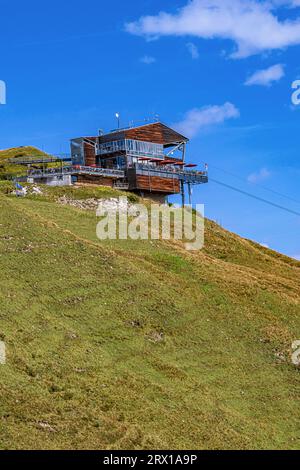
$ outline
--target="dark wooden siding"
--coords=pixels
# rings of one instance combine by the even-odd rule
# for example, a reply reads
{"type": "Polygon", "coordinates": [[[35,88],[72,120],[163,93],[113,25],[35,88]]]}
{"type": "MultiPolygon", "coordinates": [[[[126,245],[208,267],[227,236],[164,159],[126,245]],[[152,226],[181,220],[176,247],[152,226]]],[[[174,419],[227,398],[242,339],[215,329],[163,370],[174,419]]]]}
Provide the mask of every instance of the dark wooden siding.
{"type": "Polygon", "coordinates": [[[160,123],[156,123],[131,129],[125,130],[125,135],[127,139],[140,140],[142,141],[156,143],[166,145],[178,142],[188,141],[188,139],[165,125],[160,123]]]}
{"type": "Polygon", "coordinates": [[[178,133],[174,130],[160,123],[155,123],[139,127],[122,130],[107,134],[99,137],[99,144],[103,143],[110,142],[118,140],[130,139],[167,145],[174,143],[181,142],[186,142],[189,140],[187,138],[178,133]]]}
{"type": "Polygon", "coordinates": [[[85,164],[87,166],[95,165],[96,163],[96,156],[94,147],[92,145],[85,142],[84,144],[84,148],[85,164]]]}
{"type": "Polygon", "coordinates": [[[78,177],[77,182],[81,184],[90,184],[102,186],[106,186],[113,187],[113,182],[115,181],[111,178],[108,178],[99,176],[87,175],[78,175],[78,177]]]}
{"type": "Polygon", "coordinates": [[[137,175],[136,180],[136,189],[148,191],[153,192],[160,192],[168,194],[174,194],[180,193],[180,183],[178,179],[163,178],[155,176],[137,175]]]}

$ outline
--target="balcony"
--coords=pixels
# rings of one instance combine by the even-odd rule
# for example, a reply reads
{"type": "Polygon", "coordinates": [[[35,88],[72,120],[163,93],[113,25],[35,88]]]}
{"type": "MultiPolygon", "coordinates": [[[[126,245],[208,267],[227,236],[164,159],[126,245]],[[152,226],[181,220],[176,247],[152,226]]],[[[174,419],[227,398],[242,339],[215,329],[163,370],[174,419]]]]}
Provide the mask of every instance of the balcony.
{"type": "Polygon", "coordinates": [[[148,165],[139,163],[134,166],[137,175],[145,175],[156,176],[164,178],[171,178],[180,180],[186,183],[196,184],[207,183],[208,181],[208,171],[187,170],[181,167],[177,169],[175,166],[171,166],[162,168],[154,164],[148,165]]]}

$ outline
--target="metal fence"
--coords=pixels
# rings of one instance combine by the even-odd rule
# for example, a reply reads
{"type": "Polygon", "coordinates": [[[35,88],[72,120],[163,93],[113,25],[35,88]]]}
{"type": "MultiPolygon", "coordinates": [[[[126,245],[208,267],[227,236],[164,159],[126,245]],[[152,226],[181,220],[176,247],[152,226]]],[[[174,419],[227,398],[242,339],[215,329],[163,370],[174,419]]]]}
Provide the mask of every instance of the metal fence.
{"type": "Polygon", "coordinates": [[[28,177],[38,178],[42,178],[54,176],[69,175],[83,174],[88,175],[93,175],[110,177],[119,178],[125,178],[125,175],[124,171],[111,169],[96,168],[84,166],[71,166],[69,167],[56,168],[41,170],[32,170],[28,172],[28,177]]]}
{"type": "Polygon", "coordinates": [[[143,175],[149,175],[157,176],[165,178],[170,178],[179,179],[184,182],[191,183],[204,183],[208,181],[208,174],[206,171],[188,170],[182,167],[176,168],[176,166],[167,168],[160,168],[154,164],[153,165],[149,164],[148,165],[137,163],[135,167],[137,173],[143,175]]]}

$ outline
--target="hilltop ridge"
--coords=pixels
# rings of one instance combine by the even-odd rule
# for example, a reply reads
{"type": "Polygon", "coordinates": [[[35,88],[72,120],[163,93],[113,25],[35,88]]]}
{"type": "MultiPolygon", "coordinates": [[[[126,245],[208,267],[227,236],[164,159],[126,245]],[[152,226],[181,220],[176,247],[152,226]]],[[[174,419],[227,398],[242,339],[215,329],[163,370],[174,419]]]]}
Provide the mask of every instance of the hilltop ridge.
{"type": "Polygon", "coordinates": [[[5,149],[0,149],[0,159],[7,160],[7,159],[16,158],[24,156],[34,156],[32,157],[41,156],[48,156],[48,154],[37,148],[32,146],[20,146],[22,147],[17,147],[5,149]]]}
{"type": "Polygon", "coordinates": [[[9,149],[0,150],[0,181],[9,179],[26,174],[27,169],[8,160],[16,159],[20,157],[32,157],[47,156],[49,155],[33,146],[21,146],[23,147],[7,148],[9,149]]]}

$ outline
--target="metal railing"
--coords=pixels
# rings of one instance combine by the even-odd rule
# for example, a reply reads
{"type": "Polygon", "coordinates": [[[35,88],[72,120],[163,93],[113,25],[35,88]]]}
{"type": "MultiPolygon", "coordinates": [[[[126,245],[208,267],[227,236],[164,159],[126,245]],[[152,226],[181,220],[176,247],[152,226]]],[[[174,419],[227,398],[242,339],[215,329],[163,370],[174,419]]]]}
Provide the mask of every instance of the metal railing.
{"type": "Polygon", "coordinates": [[[36,177],[36,178],[40,177],[40,178],[52,176],[56,176],[69,175],[73,173],[73,167],[64,167],[60,168],[53,168],[42,170],[44,169],[36,170],[29,170],[27,174],[28,174],[29,177],[36,177]]]}
{"type": "Polygon", "coordinates": [[[126,177],[124,171],[112,169],[107,169],[94,167],[82,166],[70,166],[68,167],[57,168],[53,168],[42,170],[31,170],[27,173],[29,177],[38,178],[45,178],[53,176],[74,175],[81,174],[103,176],[107,177],[122,178],[126,177]]]}
{"type": "Polygon", "coordinates": [[[95,167],[81,166],[76,166],[74,167],[73,168],[73,173],[76,174],[78,173],[83,174],[87,174],[91,175],[95,174],[95,175],[111,177],[124,178],[125,176],[125,172],[121,170],[111,169],[107,169],[95,167]]]}
{"type": "Polygon", "coordinates": [[[128,190],[129,188],[129,183],[122,182],[117,181],[114,183],[114,187],[115,189],[124,190],[128,190]]]}
{"type": "Polygon", "coordinates": [[[206,171],[192,170],[188,170],[183,167],[177,167],[176,165],[172,166],[172,164],[166,167],[167,166],[156,165],[155,163],[151,164],[147,164],[135,163],[134,168],[147,171],[157,171],[161,173],[185,174],[190,175],[195,175],[208,176],[208,172],[206,171]]]}
{"type": "Polygon", "coordinates": [[[56,163],[71,162],[71,156],[68,154],[60,154],[62,155],[44,156],[22,156],[13,158],[9,158],[8,161],[9,163],[17,165],[24,165],[43,164],[56,163]]]}
{"type": "Polygon", "coordinates": [[[153,165],[149,164],[148,165],[137,163],[133,167],[138,174],[163,177],[164,178],[171,178],[178,179],[184,182],[189,183],[204,183],[208,182],[208,171],[188,170],[182,167],[170,166],[166,168],[162,168],[154,164],[153,165]]]}
{"type": "MultiPolygon", "coordinates": [[[[174,167],[164,168],[160,168],[159,166],[151,165],[136,164],[129,170],[134,171],[138,174],[143,175],[157,176],[163,178],[180,180],[186,183],[196,184],[205,183],[208,181],[208,175],[207,171],[186,170],[187,169],[174,167]]],[[[62,177],[68,175],[82,175],[110,177],[116,179],[116,180],[125,178],[125,171],[121,170],[84,166],[64,166],[66,167],[35,170],[28,171],[28,177],[35,178],[62,177]]],[[[122,181],[114,183],[123,189],[127,189],[127,183],[122,181]]]]}

